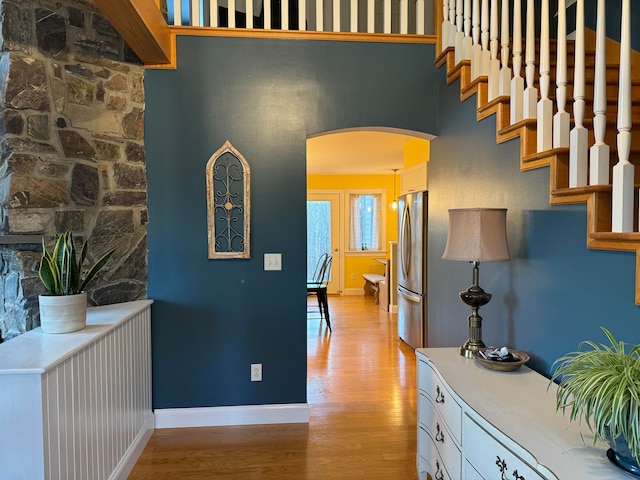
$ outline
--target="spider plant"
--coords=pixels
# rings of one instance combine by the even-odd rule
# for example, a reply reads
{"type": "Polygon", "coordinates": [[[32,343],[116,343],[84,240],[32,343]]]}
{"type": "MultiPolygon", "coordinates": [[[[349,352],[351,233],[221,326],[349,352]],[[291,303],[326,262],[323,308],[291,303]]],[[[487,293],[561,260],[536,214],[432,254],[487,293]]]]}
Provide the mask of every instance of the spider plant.
{"type": "Polygon", "coordinates": [[[71,232],[66,232],[55,236],[53,252],[49,252],[46,248],[44,238],[42,240],[43,255],[39,266],[39,277],[47,291],[52,295],[73,295],[83,292],[86,286],[106,264],[114,253],[115,249],[111,250],[104,255],[83,274],[83,265],[87,256],[87,241],[84,242],[78,259],[75,241],[71,232]]]}
{"type": "Polygon", "coordinates": [[[601,327],[611,345],[597,344],[591,341],[584,341],[579,344],[578,351],[569,353],[554,361],[552,381],[560,380],[556,395],[556,411],[570,409],[570,421],[583,420],[594,434],[594,444],[599,438],[608,441],[621,437],[625,438],[632,456],[638,463],[640,455],[640,345],[629,346],[622,342],[618,342],[606,328],[601,327]]]}

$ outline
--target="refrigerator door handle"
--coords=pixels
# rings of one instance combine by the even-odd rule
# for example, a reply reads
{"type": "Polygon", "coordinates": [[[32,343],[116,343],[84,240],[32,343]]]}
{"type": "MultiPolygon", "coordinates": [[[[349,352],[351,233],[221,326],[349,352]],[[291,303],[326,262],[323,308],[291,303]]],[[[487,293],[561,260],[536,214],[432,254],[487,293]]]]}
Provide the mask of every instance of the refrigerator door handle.
{"type": "Polygon", "coordinates": [[[421,297],[414,294],[408,293],[409,292],[405,289],[399,286],[397,289],[397,293],[401,296],[409,301],[416,303],[420,303],[423,299],[421,297]]]}
{"type": "Polygon", "coordinates": [[[411,247],[411,220],[409,210],[409,205],[405,202],[402,214],[401,227],[401,265],[405,279],[409,276],[410,260],[412,256],[411,247]]]}

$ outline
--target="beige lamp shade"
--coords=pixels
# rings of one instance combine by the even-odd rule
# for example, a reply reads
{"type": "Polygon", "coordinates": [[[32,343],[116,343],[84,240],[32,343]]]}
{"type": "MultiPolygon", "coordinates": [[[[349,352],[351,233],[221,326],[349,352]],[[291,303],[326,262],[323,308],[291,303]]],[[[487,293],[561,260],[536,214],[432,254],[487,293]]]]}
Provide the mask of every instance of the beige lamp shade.
{"type": "Polygon", "coordinates": [[[492,208],[473,208],[469,209],[449,209],[449,222],[447,242],[442,259],[472,261],[482,262],[489,261],[505,261],[510,259],[506,235],[506,209],[492,208]]]}

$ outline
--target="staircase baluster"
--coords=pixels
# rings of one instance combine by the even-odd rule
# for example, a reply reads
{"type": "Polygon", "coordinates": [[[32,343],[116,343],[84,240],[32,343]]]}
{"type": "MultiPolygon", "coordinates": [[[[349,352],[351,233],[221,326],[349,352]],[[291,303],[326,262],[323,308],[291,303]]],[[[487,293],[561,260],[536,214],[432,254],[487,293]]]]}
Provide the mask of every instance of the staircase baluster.
{"type": "Polygon", "coordinates": [[[576,7],[576,30],[573,92],[574,100],[573,108],[574,126],[570,134],[569,169],[569,187],[587,186],[588,164],[588,131],[584,126],[585,94],[585,49],[584,0],[577,0],[576,7]]]}
{"type": "Polygon", "coordinates": [[[400,0],[400,34],[408,34],[408,0],[400,0]]]}
{"type": "Polygon", "coordinates": [[[557,111],[554,116],[553,129],[553,148],[565,148],[569,147],[570,115],[566,110],[567,92],[567,38],[566,5],[565,0],[558,0],[557,46],[556,77],[556,95],[557,111]]]}
{"type": "Polygon", "coordinates": [[[443,0],[443,20],[441,28],[441,51],[443,51],[450,46],[454,46],[449,44],[450,29],[451,25],[449,21],[449,0],[443,0]]]}
{"type": "Polygon", "coordinates": [[[504,96],[510,96],[511,74],[511,69],[509,66],[510,38],[509,31],[509,0],[502,0],[501,19],[501,31],[500,35],[501,45],[501,51],[500,56],[501,60],[500,79],[499,95],[504,96]]]}
{"type": "Polygon", "coordinates": [[[482,73],[482,48],[480,44],[480,32],[481,28],[480,21],[480,0],[473,0],[472,17],[472,40],[471,63],[471,79],[473,80],[479,77],[482,73]]]}
{"type": "Polygon", "coordinates": [[[482,74],[482,47],[480,44],[480,0],[473,0],[473,7],[471,11],[471,31],[472,35],[471,58],[471,80],[474,80],[482,74]]]}
{"type": "MultiPolygon", "coordinates": [[[[230,28],[234,28],[236,27],[235,16],[236,8],[236,4],[235,0],[228,0],[227,3],[228,18],[227,20],[229,29],[230,28]]],[[[212,6],[213,8],[217,9],[217,2],[215,2],[216,4],[212,6]]],[[[282,23],[283,27],[282,27],[284,30],[284,23],[282,23]]]]}
{"type": "MultiPolygon", "coordinates": [[[[374,33],[375,29],[375,0],[368,0],[367,5],[367,33],[374,33]]],[[[322,2],[322,0],[315,0],[318,2],[322,2]]],[[[449,0],[452,2],[454,0],[449,0]]]]}
{"type": "MultiPolygon", "coordinates": [[[[340,0],[333,0],[333,14],[332,23],[333,23],[332,27],[334,32],[339,32],[341,28],[341,19],[340,4],[340,0]]],[[[284,14],[286,4],[288,9],[288,1],[283,1],[279,3],[281,3],[282,13],[284,14]]],[[[390,33],[389,31],[384,33],[390,33]]],[[[283,24],[283,30],[284,28],[284,23],[283,24]]],[[[282,21],[284,22],[284,17],[282,21]]]]}
{"type": "Polygon", "coordinates": [[[455,48],[456,44],[455,45],[456,29],[456,5],[458,0],[449,0],[449,20],[450,24],[449,35],[449,45],[455,48]]]}
{"type": "Polygon", "coordinates": [[[550,80],[549,23],[549,0],[543,0],[541,13],[540,62],[540,90],[541,96],[537,106],[537,151],[542,152],[552,149],[552,102],[548,96],[550,80]]]}
{"type": "Polygon", "coordinates": [[[606,88],[606,27],[605,0],[598,0],[597,9],[596,42],[595,65],[594,94],[594,118],[593,122],[595,142],[590,151],[590,167],[589,184],[594,185],[609,185],[610,146],[604,143],[606,128],[606,111],[607,107],[606,88]]]}
{"type": "Polygon", "coordinates": [[[491,0],[490,23],[490,49],[489,80],[488,86],[489,90],[489,100],[491,101],[499,96],[500,76],[500,61],[498,57],[498,0],[491,0]]]}
{"type": "MultiPolygon", "coordinates": [[[[358,0],[350,0],[350,32],[358,32],[358,0]]],[[[306,1],[299,1],[300,9],[304,8],[306,1]]],[[[300,21],[300,25],[303,25],[304,17],[301,17],[300,21]]],[[[247,0],[245,1],[251,1],[247,0]]]]}
{"type": "MultiPolygon", "coordinates": [[[[272,2],[268,1],[263,3],[263,8],[264,16],[263,14],[264,24],[264,30],[270,30],[272,22],[271,19],[271,3],[272,2]]],[[[319,22],[319,26],[316,30],[322,31],[322,0],[317,0],[317,5],[316,22],[319,22]],[[320,12],[320,16],[318,16],[318,11],[320,12]]]]}
{"type": "Polygon", "coordinates": [[[489,48],[489,0],[482,0],[481,9],[481,46],[482,50],[481,57],[481,70],[480,75],[485,76],[489,76],[489,67],[491,58],[491,54],[489,48]]]}
{"type": "Polygon", "coordinates": [[[521,0],[514,0],[513,15],[513,77],[511,80],[510,123],[513,124],[519,122],[523,117],[523,108],[524,80],[521,75],[522,59],[522,29],[521,6],[521,0]]]}
{"type": "Polygon", "coordinates": [[[191,16],[191,26],[198,26],[198,27],[202,26],[201,16],[200,1],[198,0],[191,0],[190,4],[191,10],[190,12],[191,16]]]}
{"type": "Polygon", "coordinates": [[[472,42],[471,33],[471,0],[464,0],[464,19],[463,23],[464,27],[464,34],[462,48],[463,46],[462,59],[467,60],[471,59],[472,42]]]}
{"type": "Polygon", "coordinates": [[[525,68],[526,88],[524,92],[523,107],[523,118],[528,119],[535,119],[537,115],[537,108],[538,94],[537,89],[534,85],[535,69],[535,52],[536,48],[535,41],[535,29],[534,0],[527,0],[526,23],[525,68]]]}
{"type": "MultiPolygon", "coordinates": [[[[181,26],[182,24],[182,1],[180,0],[174,0],[173,2],[174,14],[173,21],[173,25],[177,26],[181,26]]],[[[211,24],[212,26],[215,24],[211,24]]]]}
{"type": "Polygon", "coordinates": [[[631,33],[630,0],[622,0],[619,84],[618,97],[617,139],[618,162],[613,169],[612,202],[612,232],[629,232],[633,231],[634,165],[629,162],[631,143],[631,128],[632,124],[631,111],[631,33]]]}
{"type": "Polygon", "coordinates": [[[416,0],[416,33],[419,35],[425,35],[425,22],[426,24],[425,15],[425,0],[416,0]]]}
{"type": "MultiPolygon", "coordinates": [[[[246,29],[254,29],[254,8],[253,1],[249,0],[245,0],[246,16],[246,29]]],[[[300,18],[304,19],[306,18],[305,5],[304,1],[300,6],[300,18]]],[[[306,30],[305,24],[303,23],[303,19],[299,23],[299,30],[306,30]]]]}
{"type": "Polygon", "coordinates": [[[456,25],[455,48],[455,64],[457,65],[463,58],[463,46],[464,42],[463,23],[464,16],[463,15],[463,0],[456,0],[456,25]]]}
{"type": "MultiPolygon", "coordinates": [[[[384,7],[383,18],[383,32],[387,34],[391,34],[391,0],[383,0],[384,7]]],[[[338,3],[339,5],[339,0],[336,0],[338,3]]]]}

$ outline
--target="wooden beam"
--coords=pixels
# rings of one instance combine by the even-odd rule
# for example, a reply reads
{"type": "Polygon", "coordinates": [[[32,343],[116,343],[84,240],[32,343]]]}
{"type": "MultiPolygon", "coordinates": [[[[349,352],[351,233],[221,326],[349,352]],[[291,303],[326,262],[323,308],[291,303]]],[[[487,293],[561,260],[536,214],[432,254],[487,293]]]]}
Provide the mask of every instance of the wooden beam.
{"type": "Polygon", "coordinates": [[[172,44],[169,28],[156,0],[95,0],[96,5],[142,61],[146,64],[167,64],[171,62],[172,48],[176,48],[172,44]]]}

